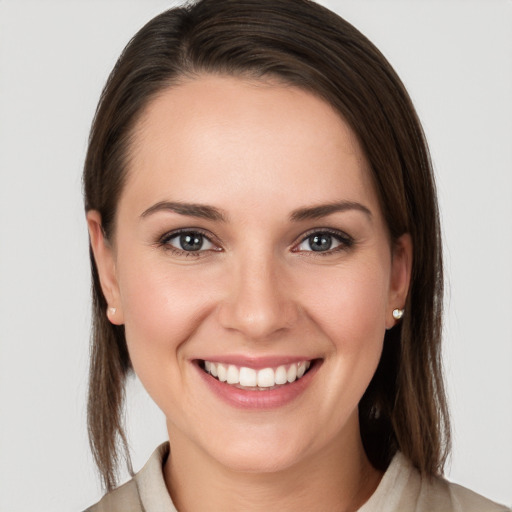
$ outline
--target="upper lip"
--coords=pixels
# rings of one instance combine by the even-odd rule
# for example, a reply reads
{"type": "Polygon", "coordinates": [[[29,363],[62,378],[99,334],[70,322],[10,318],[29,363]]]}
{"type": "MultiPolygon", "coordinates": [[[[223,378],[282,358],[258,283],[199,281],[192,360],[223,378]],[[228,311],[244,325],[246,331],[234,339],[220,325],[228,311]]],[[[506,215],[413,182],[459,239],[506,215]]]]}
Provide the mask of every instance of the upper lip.
{"type": "Polygon", "coordinates": [[[206,356],[203,358],[196,358],[196,360],[218,363],[229,364],[240,367],[246,367],[256,369],[261,369],[271,367],[277,367],[294,363],[298,363],[304,361],[311,361],[318,358],[313,358],[309,356],[280,356],[276,355],[260,356],[232,355],[216,355],[206,356]]]}

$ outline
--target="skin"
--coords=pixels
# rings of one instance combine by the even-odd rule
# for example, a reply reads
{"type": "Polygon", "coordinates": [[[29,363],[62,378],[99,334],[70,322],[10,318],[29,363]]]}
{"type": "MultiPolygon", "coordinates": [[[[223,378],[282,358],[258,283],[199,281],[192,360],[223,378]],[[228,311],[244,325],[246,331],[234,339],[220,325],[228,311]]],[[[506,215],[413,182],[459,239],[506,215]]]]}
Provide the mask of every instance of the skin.
{"type": "Polygon", "coordinates": [[[107,242],[102,235],[100,214],[88,212],[89,231],[105,297],[116,312],[108,314],[112,323],[124,324],[129,352],[135,371],[150,395],[166,415],[172,454],[163,469],[169,493],[180,510],[273,510],[278,503],[279,510],[356,510],[373,492],[382,476],[368,462],[360,438],[357,406],[376,369],[381,353],[385,331],[395,324],[391,310],[404,305],[409,285],[412,249],[408,234],[391,244],[364,155],[351,129],[329,105],[304,90],[269,82],[255,82],[231,77],[203,76],[162,92],[149,104],[136,127],[127,180],[119,202],[114,238],[107,242]],[[322,361],[306,389],[291,402],[271,410],[237,408],[219,399],[204,383],[193,360],[220,357],[224,354],[248,356],[289,356],[322,361]],[[143,213],[163,200],[213,206],[223,213],[225,220],[207,219],[166,210],[143,213]],[[179,252],[179,238],[161,238],[173,230],[194,228],[209,237],[201,252],[179,252]],[[300,220],[290,218],[298,210],[343,201],[363,206],[300,220]],[[312,252],[308,235],[328,229],[341,234],[325,252],[312,252]]]}

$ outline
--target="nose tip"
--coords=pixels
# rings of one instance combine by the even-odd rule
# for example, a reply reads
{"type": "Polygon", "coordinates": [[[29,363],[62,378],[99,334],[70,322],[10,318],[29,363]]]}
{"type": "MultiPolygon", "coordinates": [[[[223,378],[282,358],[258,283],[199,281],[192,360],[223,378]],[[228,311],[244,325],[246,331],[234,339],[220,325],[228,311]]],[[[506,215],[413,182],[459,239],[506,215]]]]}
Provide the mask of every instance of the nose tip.
{"type": "Polygon", "coordinates": [[[241,272],[235,273],[230,292],[220,307],[219,320],[224,328],[240,332],[244,337],[255,340],[266,339],[277,333],[292,327],[298,318],[298,308],[290,294],[283,275],[278,277],[275,271],[266,270],[241,272]]]}

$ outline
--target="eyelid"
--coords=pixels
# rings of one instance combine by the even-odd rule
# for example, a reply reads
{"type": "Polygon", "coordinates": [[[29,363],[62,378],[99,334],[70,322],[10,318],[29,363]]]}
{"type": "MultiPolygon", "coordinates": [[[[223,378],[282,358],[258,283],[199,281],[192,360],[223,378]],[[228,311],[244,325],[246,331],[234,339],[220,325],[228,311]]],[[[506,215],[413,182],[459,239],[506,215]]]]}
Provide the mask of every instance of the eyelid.
{"type": "MultiPolygon", "coordinates": [[[[186,228],[181,228],[169,231],[160,236],[157,241],[157,245],[176,254],[180,254],[191,257],[195,257],[206,256],[208,253],[224,251],[218,238],[210,232],[201,228],[186,228]],[[170,240],[184,233],[197,234],[202,236],[215,247],[212,249],[203,249],[196,251],[185,251],[168,243],[170,240]]],[[[345,232],[334,228],[322,227],[324,228],[314,228],[309,230],[302,234],[292,246],[291,251],[299,253],[313,253],[314,256],[328,255],[339,251],[346,250],[353,246],[356,240],[345,232]],[[298,249],[298,246],[304,242],[310,237],[316,234],[327,234],[336,239],[339,243],[338,247],[324,251],[308,251],[298,249]]]]}
{"type": "Polygon", "coordinates": [[[328,255],[340,251],[345,250],[353,246],[355,242],[354,238],[349,235],[345,232],[340,230],[326,227],[327,228],[314,228],[300,235],[298,241],[293,244],[292,252],[309,253],[314,253],[315,256],[328,255]],[[328,234],[340,242],[340,245],[332,249],[325,251],[307,251],[298,249],[298,247],[310,237],[319,234],[328,234]]]}
{"type": "Polygon", "coordinates": [[[205,253],[222,251],[220,244],[216,237],[211,233],[201,228],[180,228],[164,233],[157,241],[157,245],[176,254],[182,254],[186,256],[198,257],[207,255],[205,253]],[[215,248],[203,249],[196,251],[186,251],[174,246],[169,243],[169,241],[183,234],[199,234],[211,243],[215,248]]]}

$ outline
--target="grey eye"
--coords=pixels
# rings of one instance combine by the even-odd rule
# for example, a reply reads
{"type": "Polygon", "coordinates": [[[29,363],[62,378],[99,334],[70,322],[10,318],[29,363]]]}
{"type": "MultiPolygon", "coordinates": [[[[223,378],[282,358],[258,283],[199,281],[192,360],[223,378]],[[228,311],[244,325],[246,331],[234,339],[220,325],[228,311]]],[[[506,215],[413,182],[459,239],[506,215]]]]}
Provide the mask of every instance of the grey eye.
{"type": "Polygon", "coordinates": [[[195,252],[203,250],[210,250],[214,248],[214,246],[210,240],[200,233],[194,232],[184,232],[176,235],[169,239],[168,244],[178,249],[189,252],[195,252]]]}
{"type": "Polygon", "coordinates": [[[325,252],[333,249],[341,245],[341,242],[332,235],[328,233],[315,233],[306,238],[299,244],[298,249],[300,251],[304,251],[325,252]]]}

